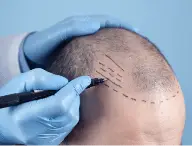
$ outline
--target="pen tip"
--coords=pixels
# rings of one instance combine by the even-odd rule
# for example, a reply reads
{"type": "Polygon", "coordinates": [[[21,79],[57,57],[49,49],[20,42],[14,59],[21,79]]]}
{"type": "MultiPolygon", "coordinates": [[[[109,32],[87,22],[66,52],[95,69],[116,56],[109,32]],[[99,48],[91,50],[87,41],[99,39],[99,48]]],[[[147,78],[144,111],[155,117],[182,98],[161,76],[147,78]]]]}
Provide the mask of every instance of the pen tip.
{"type": "Polygon", "coordinates": [[[102,83],[106,81],[104,78],[101,78],[100,81],[100,83],[102,83]]]}

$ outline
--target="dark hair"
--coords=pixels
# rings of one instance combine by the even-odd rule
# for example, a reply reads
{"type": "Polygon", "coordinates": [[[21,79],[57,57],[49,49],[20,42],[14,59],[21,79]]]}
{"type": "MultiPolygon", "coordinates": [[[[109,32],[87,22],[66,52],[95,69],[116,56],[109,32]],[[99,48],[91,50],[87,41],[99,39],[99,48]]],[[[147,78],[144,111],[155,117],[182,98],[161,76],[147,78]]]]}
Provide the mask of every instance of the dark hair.
{"type": "Polygon", "coordinates": [[[128,61],[129,56],[133,62],[133,67],[127,69],[125,65],[125,70],[129,70],[132,77],[136,84],[136,88],[140,91],[144,91],[153,89],[157,84],[165,88],[171,88],[174,80],[173,78],[174,76],[173,72],[169,64],[165,58],[156,46],[147,39],[142,37],[135,33],[127,30],[115,28],[105,28],[92,35],[86,36],[78,37],[69,42],[67,45],[65,44],[60,45],[54,55],[53,54],[54,58],[50,65],[47,68],[47,70],[53,73],[61,75],[66,77],[70,80],[76,77],[83,75],[91,75],[94,70],[94,62],[100,60],[95,56],[99,52],[104,52],[121,53],[126,54],[127,58],[122,58],[123,61],[128,61]]]}

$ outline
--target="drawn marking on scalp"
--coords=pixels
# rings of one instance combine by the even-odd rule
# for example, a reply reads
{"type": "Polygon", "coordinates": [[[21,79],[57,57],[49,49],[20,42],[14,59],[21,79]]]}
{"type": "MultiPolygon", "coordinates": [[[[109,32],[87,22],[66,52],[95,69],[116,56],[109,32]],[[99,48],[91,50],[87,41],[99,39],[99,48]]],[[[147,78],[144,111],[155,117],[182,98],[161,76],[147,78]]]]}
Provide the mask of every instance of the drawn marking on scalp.
{"type": "Polygon", "coordinates": [[[131,98],[131,100],[136,101],[136,99],[135,98],[131,98]]]}
{"type": "Polygon", "coordinates": [[[125,94],[121,94],[125,97],[127,98],[129,97],[125,94]]]}
{"type": "MultiPolygon", "coordinates": [[[[105,78],[112,83],[121,88],[123,88],[121,86],[112,81],[107,77],[98,71],[96,69],[96,72],[105,78]]],[[[127,98],[128,98],[130,97],[129,96],[123,93],[122,94],[123,96],[127,98]]],[[[102,84],[105,86],[109,88],[110,86],[106,84],[102,84]]],[[[130,98],[132,101],[136,101],[136,99],[134,98],[130,98]]],[[[113,90],[113,91],[118,92],[120,92],[118,90],[114,89],[113,90]]],[[[148,101],[144,100],[140,100],[145,103],[148,101]]],[[[152,101],[149,103],[154,104],[156,103],[152,101]]],[[[176,95],[173,95],[173,97],[176,97],[176,95]]],[[[160,103],[163,103],[163,101],[160,101],[160,103]]],[[[169,100],[169,98],[165,99],[168,100],[169,100]]]]}
{"type": "Polygon", "coordinates": [[[105,56],[109,59],[117,66],[123,71],[125,70],[117,64],[111,57],[105,54],[105,56]]]}
{"type": "Polygon", "coordinates": [[[121,75],[117,73],[118,76],[121,77],[123,77],[121,75]]]}
{"type": "Polygon", "coordinates": [[[115,71],[110,68],[107,68],[112,72],[113,72],[115,71]]]}
{"type": "Polygon", "coordinates": [[[109,78],[105,76],[101,73],[96,70],[96,72],[108,80],[109,80],[109,78]]]}
{"type": "Polygon", "coordinates": [[[114,84],[120,88],[123,88],[121,86],[117,84],[107,77],[101,73],[97,71],[96,72],[104,77],[109,81],[114,84]]]}
{"type": "Polygon", "coordinates": [[[117,78],[115,79],[118,80],[120,83],[121,81],[121,80],[117,78]]]}
{"type": "Polygon", "coordinates": [[[100,65],[104,66],[106,65],[100,62],[99,63],[100,65]]]}
{"type": "Polygon", "coordinates": [[[114,84],[120,88],[122,88],[122,87],[109,79],[110,82],[114,84]]]}
{"type": "Polygon", "coordinates": [[[118,92],[116,89],[113,89],[113,91],[118,92]]]}
{"type": "Polygon", "coordinates": [[[122,88],[122,87],[114,82],[104,75],[98,71],[96,69],[96,72],[105,78],[112,83],[120,88],[122,88]]]}
{"type": "Polygon", "coordinates": [[[106,72],[106,70],[102,68],[99,68],[103,71],[106,72]]]}
{"type": "Polygon", "coordinates": [[[176,95],[171,96],[174,97],[176,97],[176,95]]]}
{"type": "Polygon", "coordinates": [[[109,85],[105,84],[102,84],[105,86],[109,88],[109,85]]]}
{"type": "Polygon", "coordinates": [[[115,77],[110,73],[108,74],[113,77],[115,77]]]}

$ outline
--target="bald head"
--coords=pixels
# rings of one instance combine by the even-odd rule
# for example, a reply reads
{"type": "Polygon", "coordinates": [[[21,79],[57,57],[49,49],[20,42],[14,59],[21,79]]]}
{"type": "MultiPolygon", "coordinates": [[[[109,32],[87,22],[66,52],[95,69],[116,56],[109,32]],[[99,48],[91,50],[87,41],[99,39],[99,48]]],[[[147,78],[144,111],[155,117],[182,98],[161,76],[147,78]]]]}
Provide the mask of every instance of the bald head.
{"type": "Polygon", "coordinates": [[[61,49],[56,53],[54,60],[48,69],[51,72],[62,75],[70,79],[83,75],[88,75],[92,77],[101,77],[107,80],[104,84],[85,91],[81,96],[80,122],[79,123],[72,132],[67,139],[67,142],[73,144],[180,144],[182,132],[184,127],[185,111],[183,97],[180,87],[174,74],[170,66],[164,57],[154,45],[146,39],[132,32],[126,30],[109,28],[101,30],[93,35],[81,37],[75,39],[65,46],[60,46],[61,49]]]}
{"type": "MultiPolygon", "coordinates": [[[[172,71],[165,58],[155,46],[147,40],[143,38],[138,35],[126,30],[120,29],[104,29],[93,35],[82,37],[77,38],[72,41],[65,47],[59,46],[66,49],[62,49],[56,53],[56,58],[52,64],[50,68],[56,73],[63,74],[70,79],[82,75],[91,75],[98,70],[97,64],[101,65],[98,67],[104,67],[105,64],[101,64],[105,60],[108,66],[113,65],[117,71],[125,73],[129,73],[125,76],[130,76],[134,82],[138,91],[146,91],[153,90],[155,86],[160,85],[166,88],[172,88],[174,83],[174,75],[172,71]]],[[[109,68],[107,71],[112,72],[109,68]]]]}

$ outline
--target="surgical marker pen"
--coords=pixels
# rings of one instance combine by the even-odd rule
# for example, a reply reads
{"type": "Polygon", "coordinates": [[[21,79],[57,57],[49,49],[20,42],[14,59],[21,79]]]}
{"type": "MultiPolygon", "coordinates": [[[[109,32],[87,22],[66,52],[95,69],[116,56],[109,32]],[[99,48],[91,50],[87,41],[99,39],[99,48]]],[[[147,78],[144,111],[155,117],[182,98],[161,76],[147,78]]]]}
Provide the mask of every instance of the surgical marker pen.
{"type": "MultiPolygon", "coordinates": [[[[31,101],[45,98],[53,95],[57,92],[59,91],[56,90],[45,90],[47,91],[31,92],[18,93],[2,96],[0,96],[0,108],[11,107],[9,106],[14,106],[24,103],[31,101]]],[[[91,84],[85,89],[96,86],[100,84],[104,83],[105,80],[102,78],[95,78],[91,79],[91,84]]]]}

